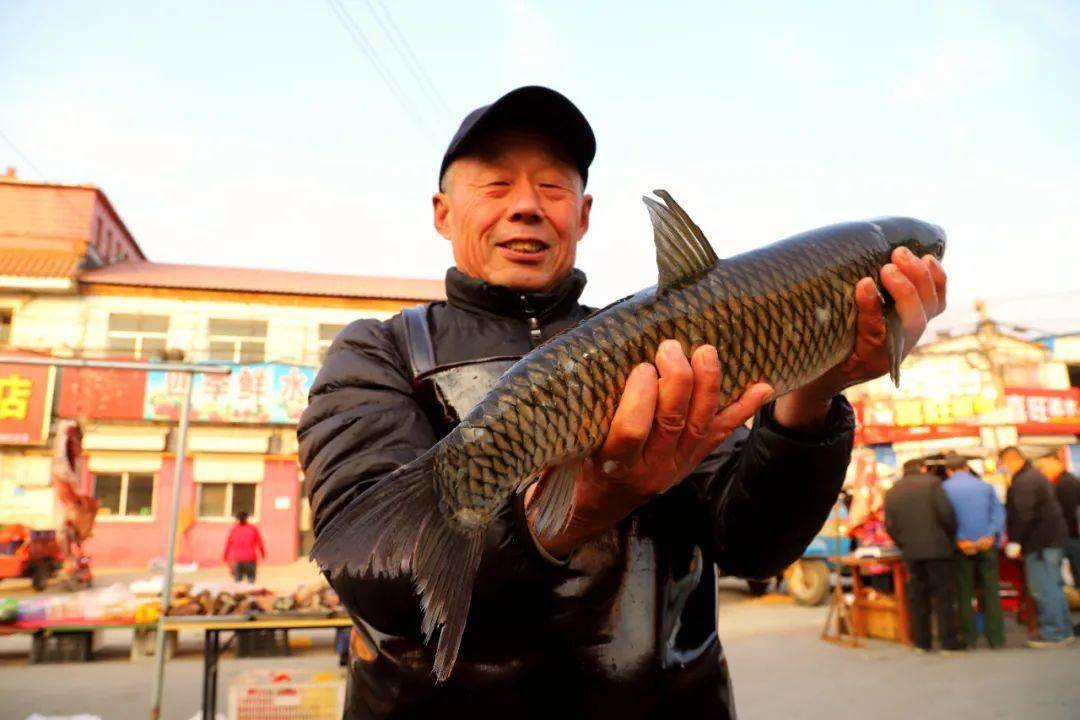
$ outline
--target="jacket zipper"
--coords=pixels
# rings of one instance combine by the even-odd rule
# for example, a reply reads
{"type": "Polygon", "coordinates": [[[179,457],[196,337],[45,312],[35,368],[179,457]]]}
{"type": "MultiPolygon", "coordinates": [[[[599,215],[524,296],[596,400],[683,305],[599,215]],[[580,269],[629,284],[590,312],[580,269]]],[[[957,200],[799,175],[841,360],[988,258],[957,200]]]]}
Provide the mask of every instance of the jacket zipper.
{"type": "Polygon", "coordinates": [[[538,347],[542,341],[542,333],[539,321],[535,316],[534,312],[525,295],[520,295],[521,302],[528,316],[527,320],[528,324],[531,343],[533,348],[538,347]]]}

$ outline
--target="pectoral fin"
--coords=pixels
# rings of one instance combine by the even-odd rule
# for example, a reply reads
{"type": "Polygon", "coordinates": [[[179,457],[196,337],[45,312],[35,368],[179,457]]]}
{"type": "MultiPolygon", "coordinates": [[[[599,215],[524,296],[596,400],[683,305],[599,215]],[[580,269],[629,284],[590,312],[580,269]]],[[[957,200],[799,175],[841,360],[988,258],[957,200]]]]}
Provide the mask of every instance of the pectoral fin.
{"type": "Polygon", "coordinates": [[[534,523],[537,532],[544,537],[551,537],[565,528],[572,514],[577,479],[582,473],[582,460],[575,460],[542,471],[536,496],[531,503],[530,512],[535,512],[534,523]]]}

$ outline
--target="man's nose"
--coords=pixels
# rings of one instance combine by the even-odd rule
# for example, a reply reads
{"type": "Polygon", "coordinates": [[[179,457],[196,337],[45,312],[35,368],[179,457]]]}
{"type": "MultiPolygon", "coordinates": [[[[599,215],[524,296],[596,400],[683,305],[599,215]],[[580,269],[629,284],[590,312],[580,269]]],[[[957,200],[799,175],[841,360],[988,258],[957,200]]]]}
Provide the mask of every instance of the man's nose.
{"type": "Polygon", "coordinates": [[[511,190],[509,210],[511,221],[529,223],[537,222],[541,219],[542,213],[539,195],[531,183],[527,182],[516,182],[511,190]]]}

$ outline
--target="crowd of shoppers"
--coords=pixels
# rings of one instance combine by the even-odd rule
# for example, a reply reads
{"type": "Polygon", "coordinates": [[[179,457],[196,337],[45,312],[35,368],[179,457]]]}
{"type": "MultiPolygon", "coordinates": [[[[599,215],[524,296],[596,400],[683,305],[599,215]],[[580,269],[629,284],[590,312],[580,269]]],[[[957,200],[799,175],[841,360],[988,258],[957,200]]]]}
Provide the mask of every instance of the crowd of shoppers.
{"type": "Polygon", "coordinates": [[[998,461],[1011,478],[1004,506],[992,486],[973,473],[965,458],[955,454],[925,458],[906,463],[903,476],[885,495],[885,518],[888,531],[901,551],[909,577],[908,600],[914,646],[918,653],[932,650],[931,614],[936,620],[938,642],[943,654],[976,646],[982,634],[992,649],[1004,645],[1004,623],[999,591],[999,547],[1010,558],[1023,560],[1027,591],[1034,600],[1038,617],[1038,634],[1027,642],[1033,648],[1061,647],[1074,642],[1074,631],[1063,587],[1062,562],[1067,555],[1075,583],[1080,583],[1080,481],[1068,472],[1057,453],[1030,462],[1018,448],[1010,447],[1001,452],[998,461]],[[975,601],[982,615],[981,629],[976,617],[975,601]]]}

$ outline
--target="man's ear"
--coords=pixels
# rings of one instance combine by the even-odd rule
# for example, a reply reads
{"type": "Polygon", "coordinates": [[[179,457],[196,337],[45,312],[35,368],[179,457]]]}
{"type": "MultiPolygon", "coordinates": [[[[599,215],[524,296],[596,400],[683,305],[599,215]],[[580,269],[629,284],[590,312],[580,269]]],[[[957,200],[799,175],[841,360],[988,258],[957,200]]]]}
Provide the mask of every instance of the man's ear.
{"type": "Polygon", "coordinates": [[[578,240],[579,242],[589,228],[590,216],[591,209],[593,202],[593,196],[586,194],[582,198],[583,202],[582,203],[581,212],[579,220],[579,224],[580,232],[578,240]]]}
{"type": "Polygon", "coordinates": [[[450,239],[450,225],[449,221],[450,207],[447,194],[443,192],[439,192],[432,195],[433,213],[433,224],[438,233],[448,240],[450,239]]]}

